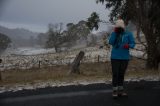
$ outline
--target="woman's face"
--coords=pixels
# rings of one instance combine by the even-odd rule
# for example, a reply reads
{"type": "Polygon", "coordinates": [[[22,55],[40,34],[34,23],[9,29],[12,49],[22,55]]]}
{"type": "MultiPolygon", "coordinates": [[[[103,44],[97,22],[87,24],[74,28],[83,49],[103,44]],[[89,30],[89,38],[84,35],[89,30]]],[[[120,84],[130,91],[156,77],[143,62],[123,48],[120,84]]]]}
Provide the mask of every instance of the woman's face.
{"type": "Polygon", "coordinates": [[[124,32],[124,29],[120,27],[116,27],[114,31],[117,33],[121,33],[124,32]]]}

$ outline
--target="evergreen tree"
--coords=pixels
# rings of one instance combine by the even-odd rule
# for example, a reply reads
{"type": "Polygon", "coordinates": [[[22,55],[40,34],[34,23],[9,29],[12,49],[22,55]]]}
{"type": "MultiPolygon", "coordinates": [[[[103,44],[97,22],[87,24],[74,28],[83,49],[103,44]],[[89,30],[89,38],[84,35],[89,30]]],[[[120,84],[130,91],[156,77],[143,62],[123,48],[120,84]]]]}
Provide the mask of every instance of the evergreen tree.
{"type": "Polygon", "coordinates": [[[11,42],[10,38],[6,35],[1,33],[0,34],[0,53],[1,53],[6,50],[9,45],[11,42]]]}
{"type": "MultiPolygon", "coordinates": [[[[142,31],[144,33],[147,43],[146,47],[147,53],[147,62],[146,67],[149,69],[158,69],[158,66],[160,62],[160,22],[160,1],[156,0],[96,0],[96,3],[101,3],[105,5],[107,9],[111,9],[110,16],[110,21],[113,22],[120,16],[124,20],[126,24],[130,21],[136,25],[137,27],[138,32],[142,31]]],[[[96,20],[95,18],[93,22],[94,27],[97,27],[99,21],[94,21],[96,20]]]]}

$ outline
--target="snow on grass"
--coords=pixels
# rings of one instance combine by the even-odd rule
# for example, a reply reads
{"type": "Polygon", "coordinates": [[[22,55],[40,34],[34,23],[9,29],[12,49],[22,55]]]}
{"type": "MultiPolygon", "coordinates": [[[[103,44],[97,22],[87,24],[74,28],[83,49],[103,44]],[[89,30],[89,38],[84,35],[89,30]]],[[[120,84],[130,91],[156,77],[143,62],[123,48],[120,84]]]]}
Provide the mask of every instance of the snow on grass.
{"type": "Polygon", "coordinates": [[[33,55],[42,54],[51,53],[55,53],[55,49],[50,49],[38,48],[34,48],[29,47],[25,48],[19,48],[13,51],[10,51],[10,54],[21,55],[33,55]]]}
{"type": "MultiPolygon", "coordinates": [[[[7,63],[2,65],[4,66],[1,68],[10,67],[14,68],[15,65],[13,65],[15,60],[18,60],[22,65],[22,61],[21,63],[22,59],[25,65],[26,62],[28,65],[28,61],[34,62],[31,60],[33,56],[31,55],[38,55],[37,58],[34,59],[34,61],[38,62],[39,60],[44,61],[48,61],[55,60],[56,57],[61,57],[61,60],[62,58],[64,63],[65,63],[69,62],[70,64],[79,52],[80,51],[84,51],[85,53],[85,57],[92,58],[94,59],[89,62],[97,62],[97,55],[98,56],[108,61],[110,60],[110,50],[100,49],[96,47],[85,47],[87,48],[82,48],[74,49],[70,51],[59,53],[55,53],[54,49],[33,48],[20,48],[13,51],[9,53],[17,55],[17,58],[16,56],[11,58],[12,57],[7,57],[4,59],[7,63]],[[54,54],[47,55],[45,55],[49,53],[53,53],[54,54]],[[12,63],[8,63],[12,61],[14,62],[12,63]],[[25,56],[22,55],[27,55],[27,57],[25,56]],[[96,56],[96,59],[93,58],[95,58],[96,56]],[[43,55],[40,55],[41,54],[43,55]],[[20,56],[21,55],[23,56],[20,56]],[[38,60],[35,60],[36,59],[38,60]],[[68,60],[69,59],[71,60],[68,60]]],[[[49,87],[61,86],[76,85],[83,84],[81,85],[86,85],[94,83],[105,83],[110,84],[111,82],[111,80],[101,79],[97,80],[88,80],[90,81],[82,80],[78,80],[70,82],[54,81],[42,82],[38,82],[34,84],[27,83],[25,84],[17,84],[10,86],[0,86],[0,93],[2,93],[8,91],[13,91],[13,92],[25,89],[33,89],[49,87]]],[[[142,80],[151,81],[160,81],[160,77],[158,76],[148,76],[144,77],[131,77],[126,79],[126,81],[138,81],[142,80]]],[[[144,53],[143,51],[138,51],[134,49],[131,50],[131,55],[135,56],[136,57],[143,57],[144,53]]],[[[144,49],[142,48],[144,47],[139,46],[136,47],[144,49]]],[[[58,60],[54,61],[51,62],[58,62],[58,60]]],[[[31,65],[32,67],[32,64],[31,65]]]]}
{"type": "MultiPolygon", "coordinates": [[[[82,79],[83,80],[79,80],[68,82],[56,81],[40,82],[33,84],[25,83],[27,84],[15,84],[11,86],[0,86],[0,93],[8,92],[9,91],[14,92],[22,90],[34,90],[39,88],[54,87],[68,86],[73,85],[84,85],[95,84],[102,83],[111,84],[111,80],[107,80],[107,82],[105,79],[101,79],[94,81],[96,80],[91,80],[87,81],[82,79]]],[[[134,81],[138,82],[143,80],[146,81],[160,81],[160,77],[158,76],[154,77],[156,76],[148,76],[139,78],[135,77],[126,79],[124,80],[128,82],[128,83],[134,81]]]]}
{"type": "MultiPolygon", "coordinates": [[[[55,65],[64,65],[71,64],[80,51],[84,51],[85,52],[85,56],[83,60],[81,61],[86,62],[95,62],[99,61],[102,62],[106,61],[110,61],[111,50],[100,49],[97,47],[82,47],[84,48],[79,48],[73,49],[69,51],[59,52],[61,53],[55,53],[55,50],[53,49],[34,48],[19,48],[16,50],[8,53],[10,53],[10,54],[2,56],[1,57],[3,61],[1,65],[0,63],[0,68],[1,70],[17,68],[20,69],[28,69],[34,67],[39,67],[39,61],[41,65],[41,66],[46,65],[50,66],[55,65]]],[[[131,55],[139,58],[145,58],[146,60],[146,55],[144,56],[143,57],[144,53],[143,51],[137,51],[136,49],[132,49],[130,53],[131,53],[131,55]]],[[[136,47],[141,48],[143,48],[144,47],[138,46],[136,47]]]]}

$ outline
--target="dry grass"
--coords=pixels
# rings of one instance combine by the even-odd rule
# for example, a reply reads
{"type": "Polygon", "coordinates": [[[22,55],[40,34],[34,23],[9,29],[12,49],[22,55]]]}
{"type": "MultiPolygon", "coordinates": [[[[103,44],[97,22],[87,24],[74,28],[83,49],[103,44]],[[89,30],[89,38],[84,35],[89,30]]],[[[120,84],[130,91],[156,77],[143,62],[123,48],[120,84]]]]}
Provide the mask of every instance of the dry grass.
{"type": "Polygon", "coordinates": [[[143,77],[152,76],[159,76],[160,78],[160,70],[147,70],[145,67],[145,65],[146,61],[134,58],[129,62],[128,71],[126,73],[126,78],[135,77],[139,78],[143,77]]]}
{"type": "MultiPolygon", "coordinates": [[[[73,74],[69,74],[70,70],[70,66],[60,66],[46,67],[39,69],[40,68],[35,69],[23,70],[8,70],[1,72],[2,76],[2,81],[0,81],[0,85],[13,84],[17,83],[19,84],[32,83],[50,81],[62,81],[69,82],[77,80],[82,80],[80,79],[87,80],[94,80],[103,79],[107,80],[111,79],[111,67],[110,62],[106,63],[86,63],[81,64],[80,68],[81,74],[79,75],[73,74]]],[[[145,62],[146,61],[136,59],[132,59],[129,64],[127,73],[126,74],[126,78],[131,77],[142,77],[150,75],[155,76],[159,75],[160,77],[160,72],[158,71],[149,70],[145,70],[144,66],[145,62]]]]}

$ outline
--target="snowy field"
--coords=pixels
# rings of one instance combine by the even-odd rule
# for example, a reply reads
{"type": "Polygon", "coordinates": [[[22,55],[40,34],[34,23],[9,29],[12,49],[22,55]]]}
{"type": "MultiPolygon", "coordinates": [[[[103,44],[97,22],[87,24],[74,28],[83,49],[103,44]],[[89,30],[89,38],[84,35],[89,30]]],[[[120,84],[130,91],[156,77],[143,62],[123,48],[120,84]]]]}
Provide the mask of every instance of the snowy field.
{"type": "MultiPolygon", "coordinates": [[[[109,61],[110,57],[110,50],[100,49],[97,47],[89,47],[85,48],[73,49],[73,50],[60,53],[55,53],[54,49],[30,48],[20,48],[16,50],[2,56],[3,62],[1,65],[1,70],[15,68],[15,67],[24,69],[33,67],[33,66],[38,64],[39,60],[43,62],[40,64],[44,64],[45,60],[47,65],[51,65],[51,63],[56,64],[67,64],[67,62],[72,62],[73,60],[79,52],[80,51],[84,51],[85,53],[85,60],[84,58],[83,62],[88,62],[95,62],[97,61],[97,57],[98,55],[103,58],[102,59],[101,61],[109,61]]],[[[13,92],[25,89],[33,89],[49,87],[62,86],[74,85],[78,85],[80,84],[85,85],[93,83],[111,83],[111,80],[107,81],[104,79],[98,80],[86,81],[82,79],[82,80],[73,81],[69,83],[65,82],[53,82],[53,81],[34,83],[36,84],[30,84],[18,85],[18,84],[10,86],[0,86],[0,93],[2,93],[8,91],[13,91],[13,92]]],[[[160,79],[160,77],[151,76],[147,76],[143,78],[134,77],[125,80],[128,81],[138,81],[142,80],[153,81],[159,81],[160,79]]],[[[146,58],[142,55],[144,55],[144,52],[140,51],[137,51],[137,49],[141,49],[141,50],[145,49],[141,46],[137,44],[136,49],[131,50],[131,55],[137,57],[142,58],[146,58]]]]}
{"type": "MultiPolygon", "coordinates": [[[[1,72],[2,71],[8,69],[28,69],[33,67],[37,67],[42,66],[40,67],[47,66],[62,65],[66,65],[71,64],[76,56],[80,51],[84,51],[85,52],[85,56],[82,62],[95,62],[99,61],[103,62],[111,60],[110,59],[110,49],[106,50],[107,49],[99,49],[99,47],[84,47],[82,48],[75,48],[69,51],[59,52],[61,53],[55,53],[55,50],[53,49],[34,48],[19,48],[14,50],[6,51],[1,57],[3,61],[0,65],[1,72]]],[[[144,54],[146,52],[138,51],[136,50],[138,49],[142,50],[144,49],[143,46],[139,45],[136,45],[136,49],[132,49],[131,51],[131,55],[140,58],[146,58],[144,54]]]]}
{"type": "Polygon", "coordinates": [[[56,53],[55,54],[54,49],[43,49],[37,48],[39,49],[28,48],[20,49],[15,52],[12,51],[12,53],[5,55],[1,56],[1,57],[3,61],[1,64],[0,68],[1,70],[17,68],[20,69],[28,69],[34,67],[39,67],[39,65],[44,66],[63,65],[71,64],[76,56],[80,51],[84,51],[85,52],[85,56],[83,60],[83,62],[93,62],[97,61],[98,56],[102,58],[100,59],[104,59],[100,61],[106,61],[107,59],[110,60],[107,57],[108,54],[109,56],[109,51],[107,51],[103,49],[99,49],[95,47],[87,47],[89,48],[84,48],[74,49],[69,51],[65,51],[60,53],[56,53]]]}
{"type": "Polygon", "coordinates": [[[6,50],[3,54],[4,55],[35,55],[40,54],[53,53],[55,52],[55,49],[49,49],[39,48],[41,47],[37,48],[39,47],[35,48],[29,47],[24,47],[24,48],[10,49],[6,50]]]}

